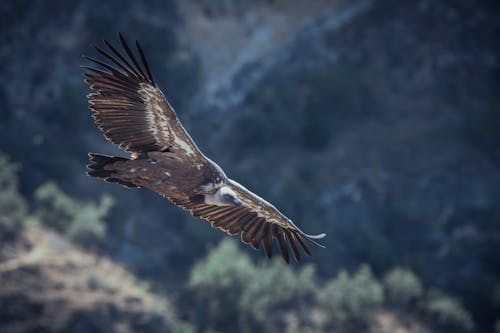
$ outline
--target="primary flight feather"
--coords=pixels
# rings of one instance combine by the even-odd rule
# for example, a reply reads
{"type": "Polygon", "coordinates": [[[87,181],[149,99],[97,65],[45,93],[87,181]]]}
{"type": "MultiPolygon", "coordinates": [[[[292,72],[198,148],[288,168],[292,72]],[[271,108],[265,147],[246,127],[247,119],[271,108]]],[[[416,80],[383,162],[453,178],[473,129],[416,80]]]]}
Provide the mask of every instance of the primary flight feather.
{"type": "Polygon", "coordinates": [[[154,80],[140,44],[136,41],[137,57],[128,46],[123,37],[119,34],[121,51],[105,40],[106,49],[94,46],[95,50],[102,56],[102,60],[84,56],[100,68],[83,66],[85,81],[95,92],[89,94],[88,99],[95,123],[104,134],[105,138],[131,154],[131,159],[89,153],[90,163],[87,167],[87,175],[132,188],[147,188],[158,193],[192,214],[210,222],[212,226],[232,235],[241,233],[241,240],[256,249],[262,246],[268,258],[272,255],[273,240],[276,240],[285,261],[289,263],[290,249],[296,261],[300,260],[301,248],[307,255],[311,254],[306,242],[321,246],[314,240],[324,238],[324,234],[314,236],[306,234],[271,204],[228,177],[221,168],[202,153],[180,123],[175,112],[154,80]]]}

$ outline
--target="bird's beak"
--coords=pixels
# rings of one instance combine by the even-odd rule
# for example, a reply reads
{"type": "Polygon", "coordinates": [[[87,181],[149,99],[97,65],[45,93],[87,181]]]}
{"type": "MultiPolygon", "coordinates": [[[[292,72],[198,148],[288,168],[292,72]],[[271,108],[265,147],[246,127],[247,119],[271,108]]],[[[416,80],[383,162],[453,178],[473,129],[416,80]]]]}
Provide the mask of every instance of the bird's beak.
{"type": "Polygon", "coordinates": [[[240,200],[236,198],[233,198],[232,203],[236,206],[240,207],[242,204],[240,200]]]}
{"type": "Polygon", "coordinates": [[[222,198],[224,202],[231,204],[235,206],[241,206],[242,204],[240,200],[231,195],[223,195],[222,198]]]}

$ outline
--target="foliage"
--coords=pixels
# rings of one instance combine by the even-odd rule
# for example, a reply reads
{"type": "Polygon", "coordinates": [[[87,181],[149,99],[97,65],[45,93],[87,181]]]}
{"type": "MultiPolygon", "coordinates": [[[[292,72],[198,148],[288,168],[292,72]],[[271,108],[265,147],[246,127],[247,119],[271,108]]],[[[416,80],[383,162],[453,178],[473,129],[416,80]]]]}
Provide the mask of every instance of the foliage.
{"type": "Polygon", "coordinates": [[[372,322],[372,315],[378,310],[389,305],[388,301],[405,307],[398,307],[415,313],[420,312],[428,319],[434,319],[439,325],[469,331],[474,327],[470,314],[454,299],[439,292],[431,291],[425,301],[423,299],[424,289],[419,278],[412,271],[396,267],[385,274],[382,282],[376,279],[368,265],[362,265],[353,275],[343,270],[336,277],[326,281],[323,286],[317,284],[314,266],[306,265],[298,270],[293,270],[278,258],[271,261],[263,261],[259,264],[254,264],[246,254],[241,252],[233,240],[225,239],[216,247],[210,250],[208,256],[195,264],[190,273],[189,288],[193,293],[189,310],[198,315],[188,319],[200,329],[215,329],[221,331],[265,331],[277,325],[291,325],[299,331],[311,330],[320,332],[336,327],[354,331],[362,329],[372,322]]]}
{"type": "Polygon", "coordinates": [[[361,322],[365,321],[369,313],[378,307],[383,303],[384,299],[383,289],[380,283],[374,278],[370,268],[366,265],[362,265],[360,269],[351,277],[347,271],[341,271],[336,278],[331,280],[318,292],[317,299],[319,304],[331,313],[332,319],[341,323],[352,322],[361,322]]]}
{"type": "Polygon", "coordinates": [[[285,309],[292,304],[296,305],[313,298],[315,288],[314,277],[315,273],[313,266],[306,266],[296,273],[282,262],[280,257],[270,262],[266,261],[259,265],[254,265],[248,256],[240,251],[233,240],[225,239],[215,248],[211,250],[206,258],[195,264],[190,274],[189,287],[195,291],[196,303],[202,305],[204,313],[203,322],[209,321],[211,328],[219,328],[237,321],[243,330],[248,327],[262,327],[267,320],[266,315],[279,309],[285,309]]]}
{"type": "Polygon", "coordinates": [[[327,146],[333,133],[341,131],[343,126],[348,125],[357,116],[370,116],[377,110],[377,103],[373,89],[373,83],[369,74],[360,69],[356,70],[334,64],[317,71],[307,71],[304,75],[311,89],[306,102],[300,136],[300,143],[309,150],[321,150],[327,146]]]}
{"type": "Polygon", "coordinates": [[[435,290],[430,290],[426,300],[423,306],[425,312],[436,320],[440,324],[444,326],[449,326],[467,331],[473,331],[474,325],[471,314],[462,306],[458,300],[439,291],[435,290]]]}
{"type": "Polygon", "coordinates": [[[21,218],[25,216],[27,211],[27,205],[24,199],[19,192],[18,178],[17,174],[20,168],[18,164],[11,162],[7,156],[1,153],[0,154],[0,216],[6,216],[16,218],[21,218]]]}
{"type": "Polygon", "coordinates": [[[292,305],[296,308],[308,298],[312,298],[316,288],[314,267],[310,265],[306,265],[298,271],[294,271],[288,266],[284,264],[281,258],[277,258],[270,262],[265,261],[255,268],[251,279],[246,284],[241,297],[240,305],[243,313],[249,316],[257,322],[264,322],[268,314],[280,308],[286,308],[292,305]]]}
{"type": "Polygon", "coordinates": [[[206,258],[196,263],[191,270],[188,285],[190,290],[194,292],[193,296],[196,300],[192,307],[197,307],[202,315],[197,319],[198,325],[204,328],[216,328],[234,325],[238,314],[239,298],[243,291],[245,285],[252,277],[255,268],[249,257],[241,253],[234,241],[227,239],[220,242],[218,246],[210,250],[206,258]]]}
{"type": "Polygon", "coordinates": [[[417,300],[423,295],[423,288],[420,280],[412,271],[400,268],[394,268],[385,275],[383,282],[386,294],[390,300],[397,304],[406,305],[412,301],[417,300]]]}
{"type": "Polygon", "coordinates": [[[253,265],[248,256],[241,253],[233,240],[225,239],[215,248],[210,251],[205,259],[195,264],[191,271],[189,282],[189,286],[195,288],[204,288],[208,287],[217,288],[231,288],[239,285],[245,282],[251,277],[253,270],[253,265]]]}
{"type": "Polygon", "coordinates": [[[178,333],[195,333],[197,332],[196,327],[192,324],[188,322],[184,321],[178,321],[175,328],[178,333]]]}
{"type": "Polygon", "coordinates": [[[53,182],[48,182],[39,187],[35,192],[34,196],[36,209],[34,215],[40,222],[57,230],[67,235],[72,239],[84,245],[90,245],[103,239],[106,234],[106,225],[104,220],[113,204],[113,198],[107,195],[103,195],[100,199],[98,203],[90,202],[82,202],[72,198],[65,193],[53,182]]]}
{"type": "Polygon", "coordinates": [[[247,150],[261,150],[269,146],[269,141],[278,146],[299,145],[307,151],[315,151],[322,150],[327,148],[333,135],[354,120],[357,115],[369,116],[378,108],[373,91],[370,74],[359,69],[355,70],[334,64],[328,64],[324,68],[300,70],[294,74],[300,76],[307,89],[290,79],[289,74],[280,72],[271,74],[272,78],[265,82],[265,89],[252,90],[247,97],[244,104],[253,107],[243,107],[238,113],[233,129],[234,137],[239,143],[231,148],[239,152],[239,146],[245,146],[247,150]],[[255,113],[256,108],[261,111],[255,113]]]}

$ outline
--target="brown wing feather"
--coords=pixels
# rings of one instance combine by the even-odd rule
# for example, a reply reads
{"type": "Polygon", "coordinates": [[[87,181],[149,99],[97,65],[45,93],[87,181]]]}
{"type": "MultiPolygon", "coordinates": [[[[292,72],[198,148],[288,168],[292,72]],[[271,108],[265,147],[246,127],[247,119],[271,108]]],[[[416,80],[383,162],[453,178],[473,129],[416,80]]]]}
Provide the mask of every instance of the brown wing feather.
{"type": "Polygon", "coordinates": [[[188,210],[192,215],[209,221],[213,227],[221,230],[231,235],[241,233],[241,241],[258,250],[261,244],[267,257],[271,258],[273,241],[277,242],[281,253],[284,260],[288,263],[290,258],[290,249],[296,261],[300,261],[301,257],[299,249],[302,248],[306,254],[310,256],[311,254],[306,244],[306,240],[318,246],[322,246],[313,239],[321,238],[323,235],[315,236],[311,236],[304,233],[288,219],[284,216],[273,206],[255,195],[240,185],[230,180],[230,184],[235,186],[230,188],[235,191],[242,202],[242,206],[218,206],[204,203],[192,202],[187,198],[181,200],[168,198],[174,203],[184,209],[188,210]]]}
{"type": "Polygon", "coordinates": [[[83,74],[86,82],[95,92],[88,95],[90,107],[95,113],[93,117],[100,130],[109,141],[119,145],[121,149],[130,152],[171,151],[192,157],[200,157],[201,154],[189,135],[181,125],[174,111],[161,91],[156,85],[141,47],[137,41],[136,46],[140,61],[136,57],[123,38],[119,33],[119,38],[122,50],[121,52],[108,41],[104,41],[107,49],[94,46],[95,50],[102,56],[103,61],[85,56],[84,57],[104,69],[82,66],[88,71],[83,74]]]}

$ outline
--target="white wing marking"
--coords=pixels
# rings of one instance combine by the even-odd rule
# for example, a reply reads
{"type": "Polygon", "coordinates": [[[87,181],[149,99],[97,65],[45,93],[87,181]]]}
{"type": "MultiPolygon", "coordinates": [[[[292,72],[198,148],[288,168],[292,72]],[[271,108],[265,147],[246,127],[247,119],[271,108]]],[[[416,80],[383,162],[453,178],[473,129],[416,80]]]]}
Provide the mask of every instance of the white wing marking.
{"type": "MultiPolygon", "coordinates": [[[[152,131],[157,142],[171,142],[180,149],[184,150],[187,155],[197,155],[190,144],[179,137],[171,127],[170,121],[179,121],[175,118],[170,120],[161,107],[161,103],[167,100],[162,101],[158,100],[158,95],[162,93],[156,88],[148,84],[141,83],[139,92],[145,102],[147,111],[146,118],[149,124],[149,127],[152,131]],[[168,135],[171,139],[165,138],[164,135],[168,135]]],[[[167,146],[162,148],[168,148],[167,146]]]]}
{"type": "Polygon", "coordinates": [[[175,132],[176,131],[171,131],[171,134],[173,138],[173,140],[178,147],[186,152],[187,155],[195,155],[195,153],[191,146],[185,141],[179,138],[175,132]]]}

